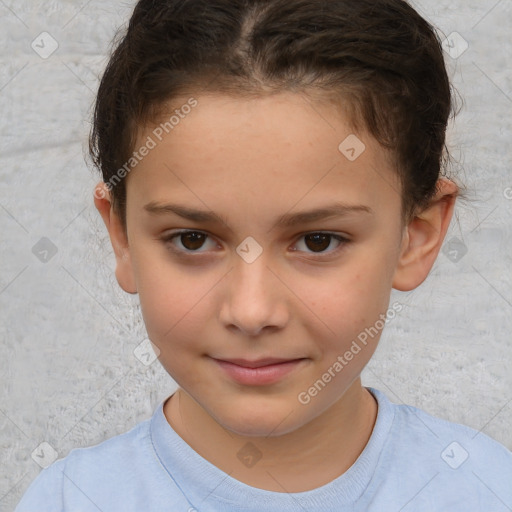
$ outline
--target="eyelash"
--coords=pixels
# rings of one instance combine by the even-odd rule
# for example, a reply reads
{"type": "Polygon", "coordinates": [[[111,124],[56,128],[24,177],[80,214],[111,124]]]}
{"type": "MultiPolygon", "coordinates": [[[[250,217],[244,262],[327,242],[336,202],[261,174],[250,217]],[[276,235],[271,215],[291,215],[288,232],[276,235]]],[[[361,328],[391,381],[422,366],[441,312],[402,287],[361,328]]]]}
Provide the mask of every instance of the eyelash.
{"type": "MultiPolygon", "coordinates": [[[[183,250],[175,248],[172,244],[173,240],[183,235],[194,233],[205,235],[210,238],[212,238],[208,233],[197,230],[179,230],[179,231],[168,233],[161,238],[162,242],[173,252],[181,256],[188,256],[196,253],[201,254],[199,251],[183,250]]],[[[313,259],[320,259],[327,255],[330,256],[337,253],[345,247],[350,241],[348,238],[331,232],[312,231],[300,235],[299,239],[300,239],[308,235],[314,235],[318,234],[330,236],[340,242],[340,245],[332,251],[315,253],[316,252],[306,253],[313,256],[313,259]]]]}

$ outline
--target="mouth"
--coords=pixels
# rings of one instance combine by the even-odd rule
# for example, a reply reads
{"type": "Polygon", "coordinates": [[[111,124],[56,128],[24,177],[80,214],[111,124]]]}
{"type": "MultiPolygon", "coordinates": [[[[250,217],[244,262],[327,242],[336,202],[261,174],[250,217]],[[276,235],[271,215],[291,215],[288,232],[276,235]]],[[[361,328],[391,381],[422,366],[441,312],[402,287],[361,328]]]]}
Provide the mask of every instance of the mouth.
{"type": "Polygon", "coordinates": [[[233,380],[245,385],[265,385],[277,382],[296,369],[300,366],[307,360],[306,358],[290,359],[266,358],[257,360],[235,359],[220,359],[212,358],[215,362],[223,371],[227,375],[233,380]]]}

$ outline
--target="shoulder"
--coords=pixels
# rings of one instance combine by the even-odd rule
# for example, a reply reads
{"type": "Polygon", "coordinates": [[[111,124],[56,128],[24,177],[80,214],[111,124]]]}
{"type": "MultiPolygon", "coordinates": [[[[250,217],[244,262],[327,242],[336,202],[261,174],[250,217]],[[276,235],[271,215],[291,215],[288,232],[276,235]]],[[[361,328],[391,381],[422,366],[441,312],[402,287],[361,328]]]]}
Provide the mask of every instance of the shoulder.
{"type": "Polygon", "coordinates": [[[435,416],[423,410],[413,406],[401,404],[391,404],[395,411],[394,427],[403,435],[412,441],[422,441],[428,445],[433,444],[446,444],[446,451],[441,454],[443,459],[457,458],[456,462],[451,460],[451,465],[455,465],[465,459],[467,454],[467,458],[472,457],[479,461],[492,460],[494,465],[499,459],[505,463],[504,469],[512,470],[512,452],[506,447],[482,432],[462,424],[449,421],[435,416]]]}
{"type": "Polygon", "coordinates": [[[449,421],[435,416],[419,408],[409,405],[392,403],[382,391],[370,388],[371,392],[377,399],[379,406],[388,415],[392,417],[392,424],[389,434],[405,441],[417,442],[422,441],[421,445],[436,444],[449,441],[457,441],[464,442],[466,446],[471,448],[475,456],[486,455],[496,456],[509,463],[511,462],[512,452],[500,443],[483,433],[465,425],[449,421]]]}
{"type": "Polygon", "coordinates": [[[31,512],[35,510],[44,510],[44,512],[59,512],[63,511],[62,490],[63,472],[65,464],[65,459],[60,459],[41,471],[37,477],[33,480],[25,492],[21,500],[16,507],[14,512],[31,512]],[[44,503],[44,509],[40,507],[44,503]]]}
{"type": "Polygon", "coordinates": [[[112,492],[110,487],[116,478],[129,481],[131,477],[136,478],[136,469],[139,464],[143,464],[149,453],[145,448],[151,444],[149,429],[149,420],[145,420],[126,432],[108,439],[94,446],[73,449],[64,457],[57,460],[41,471],[28,487],[14,512],[32,512],[37,509],[43,512],[64,511],[63,502],[79,506],[79,501],[85,499],[88,489],[94,489],[94,494],[102,494],[112,492]],[[45,508],[40,508],[43,503],[45,508]]]}
{"type": "Polygon", "coordinates": [[[146,420],[139,423],[129,430],[123,433],[110,438],[94,446],[72,449],[64,459],[65,463],[66,474],[71,478],[76,471],[83,478],[82,470],[88,468],[97,468],[102,473],[115,474],[121,470],[125,473],[130,468],[134,466],[134,464],[141,463],[143,458],[147,457],[148,450],[147,449],[151,444],[149,429],[150,420],[146,420]]]}
{"type": "MultiPolygon", "coordinates": [[[[378,390],[371,389],[383,410],[391,419],[384,449],[379,464],[381,471],[400,479],[403,486],[410,482],[412,488],[428,488],[428,492],[420,493],[418,500],[431,500],[430,506],[440,506],[434,499],[449,503],[453,500],[460,504],[473,503],[467,510],[488,510],[491,503],[495,510],[512,510],[512,452],[502,444],[483,433],[467,426],[442,419],[414,406],[392,403],[378,390]]],[[[449,510],[460,510],[455,506],[449,510]]]]}

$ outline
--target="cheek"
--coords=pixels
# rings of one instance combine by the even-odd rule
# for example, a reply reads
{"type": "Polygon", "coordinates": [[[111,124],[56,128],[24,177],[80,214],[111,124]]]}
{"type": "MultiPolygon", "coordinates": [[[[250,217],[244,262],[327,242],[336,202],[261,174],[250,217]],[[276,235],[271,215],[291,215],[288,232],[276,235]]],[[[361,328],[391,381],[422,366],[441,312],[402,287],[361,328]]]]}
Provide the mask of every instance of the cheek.
{"type": "Polygon", "coordinates": [[[169,277],[164,280],[157,277],[146,275],[139,289],[139,296],[142,313],[148,337],[159,350],[158,358],[162,366],[173,379],[182,387],[193,387],[201,383],[201,373],[191,371],[199,355],[204,352],[203,347],[205,336],[205,316],[201,308],[201,298],[212,287],[199,283],[192,283],[175,275],[173,279],[169,277]]]}
{"type": "Polygon", "coordinates": [[[324,340],[324,351],[330,353],[344,351],[358,335],[374,325],[379,318],[381,314],[385,314],[388,306],[391,287],[390,280],[389,264],[384,255],[378,256],[366,253],[358,258],[350,265],[342,266],[328,278],[310,280],[300,288],[300,297],[307,297],[307,301],[310,311],[308,318],[316,317],[318,321],[314,323],[318,332],[310,334],[316,338],[324,340]],[[325,332],[325,336],[319,338],[318,333],[320,329],[325,332]]]}
{"type": "Polygon", "coordinates": [[[164,260],[163,263],[156,258],[144,258],[139,255],[135,267],[140,305],[145,325],[149,338],[161,351],[161,360],[172,367],[178,359],[186,364],[187,354],[202,352],[204,348],[205,330],[211,323],[212,312],[211,308],[212,298],[216,291],[215,285],[219,280],[217,273],[202,272],[198,269],[185,269],[164,260]]]}
{"type": "MultiPolygon", "coordinates": [[[[146,280],[141,281],[139,287],[139,296],[142,312],[148,333],[151,338],[163,343],[170,343],[185,338],[194,336],[194,331],[198,329],[202,320],[199,316],[201,308],[201,298],[210,289],[205,284],[193,283],[178,278],[172,279],[153,278],[148,276],[146,280]]],[[[185,339],[184,343],[189,342],[185,339]]]]}
{"type": "Polygon", "coordinates": [[[131,256],[143,318],[149,335],[152,341],[157,344],[164,342],[166,338],[171,337],[182,321],[193,308],[196,296],[200,291],[180,269],[170,263],[158,253],[158,249],[151,250],[142,246],[132,247],[131,256]]]}

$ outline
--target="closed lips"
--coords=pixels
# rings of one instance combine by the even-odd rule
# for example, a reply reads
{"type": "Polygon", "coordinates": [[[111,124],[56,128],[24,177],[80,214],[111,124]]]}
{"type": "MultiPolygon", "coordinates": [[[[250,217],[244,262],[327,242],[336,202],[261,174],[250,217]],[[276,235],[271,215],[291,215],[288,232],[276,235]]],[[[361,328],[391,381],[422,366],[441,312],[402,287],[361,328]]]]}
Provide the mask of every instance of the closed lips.
{"type": "Polygon", "coordinates": [[[288,359],[268,358],[253,361],[241,359],[216,359],[219,361],[228,363],[247,368],[258,368],[266,366],[282,364],[297,361],[304,359],[305,358],[288,359]]]}

